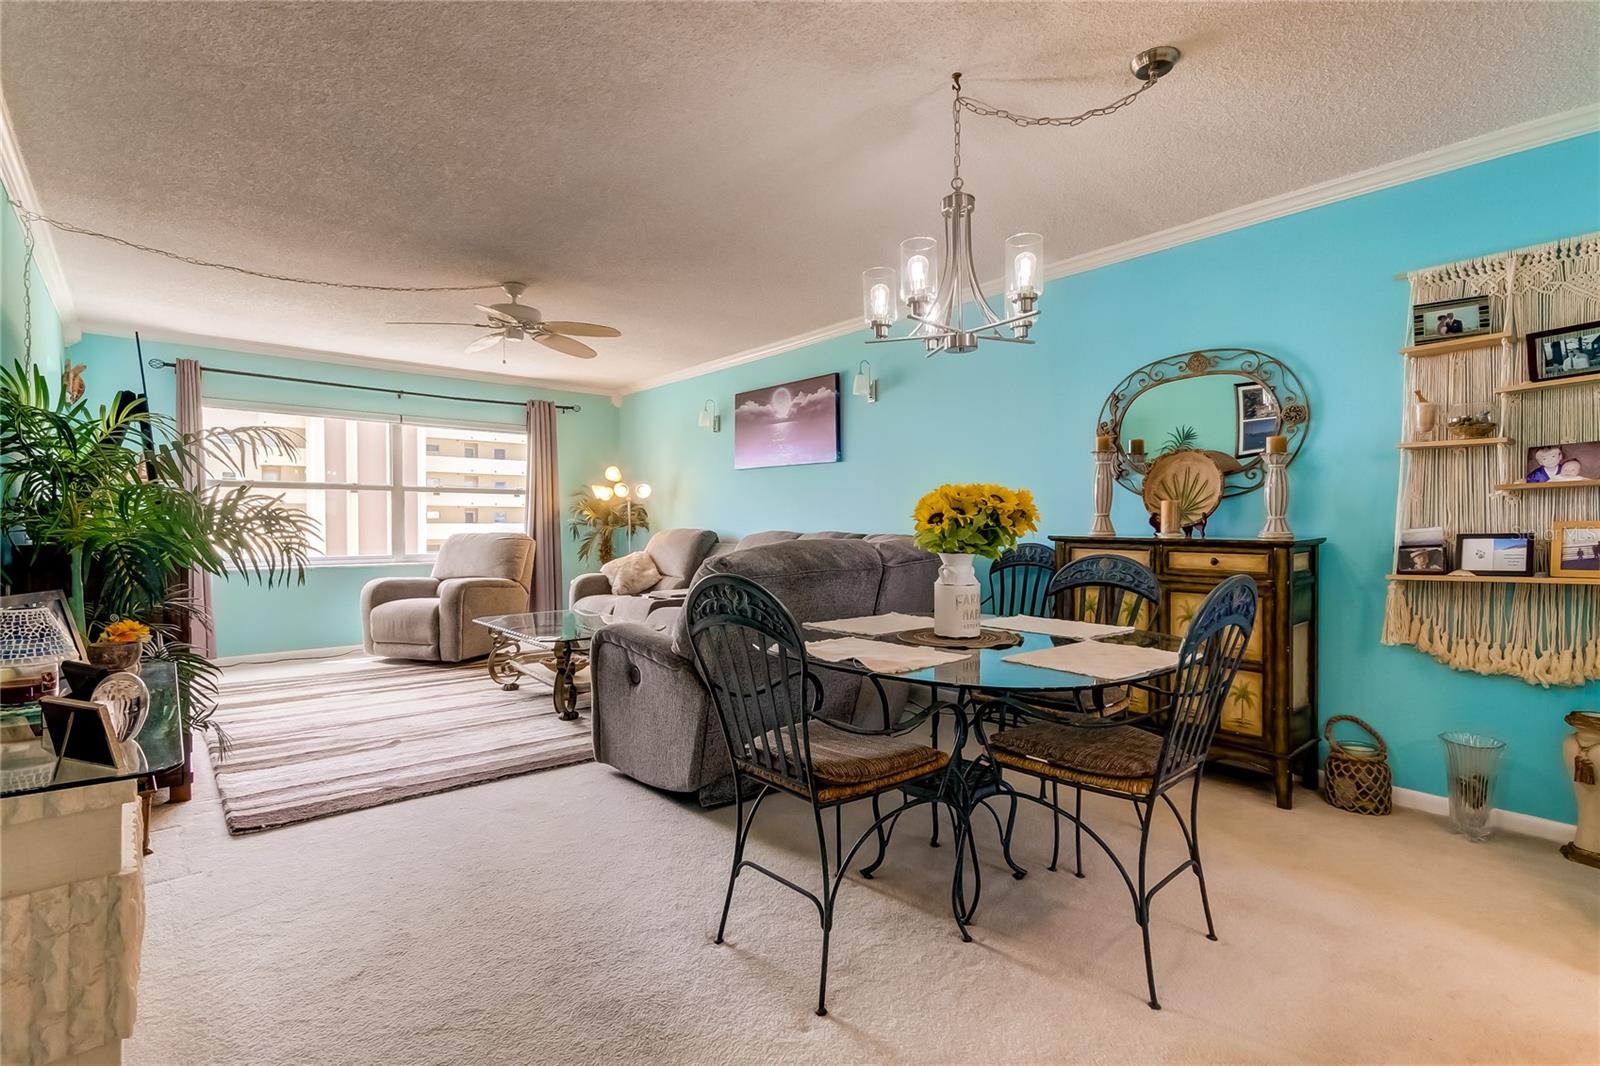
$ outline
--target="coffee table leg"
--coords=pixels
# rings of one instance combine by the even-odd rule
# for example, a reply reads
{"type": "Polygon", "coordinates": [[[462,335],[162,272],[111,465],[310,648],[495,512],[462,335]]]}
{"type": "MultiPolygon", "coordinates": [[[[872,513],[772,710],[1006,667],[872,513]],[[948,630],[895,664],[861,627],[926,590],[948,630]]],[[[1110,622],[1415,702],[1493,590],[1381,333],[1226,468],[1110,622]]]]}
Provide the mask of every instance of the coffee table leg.
{"type": "Polygon", "coordinates": [[[506,691],[516,691],[519,687],[519,674],[512,664],[516,655],[520,650],[520,643],[512,640],[495,631],[492,636],[492,647],[486,664],[490,679],[506,691]]]}
{"type": "Polygon", "coordinates": [[[579,718],[576,705],[578,695],[574,681],[576,667],[573,645],[565,641],[557,642],[554,669],[553,701],[562,720],[575,720],[579,718]]]}

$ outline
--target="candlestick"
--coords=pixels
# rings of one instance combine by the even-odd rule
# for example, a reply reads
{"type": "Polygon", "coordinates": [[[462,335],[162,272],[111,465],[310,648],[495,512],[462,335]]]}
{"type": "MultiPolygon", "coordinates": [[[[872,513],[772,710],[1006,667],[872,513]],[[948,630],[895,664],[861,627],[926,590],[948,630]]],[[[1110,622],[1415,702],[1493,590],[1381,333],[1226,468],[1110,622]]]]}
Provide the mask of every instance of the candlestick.
{"type": "Polygon", "coordinates": [[[1265,445],[1265,449],[1268,454],[1287,454],[1287,440],[1286,436],[1280,435],[1271,435],[1266,438],[1265,445]]]}
{"type": "Polygon", "coordinates": [[[1293,540],[1294,536],[1286,521],[1289,493],[1286,469],[1288,458],[1285,437],[1274,436],[1267,439],[1267,450],[1264,456],[1266,467],[1263,493],[1266,512],[1266,521],[1258,536],[1265,540],[1293,540]],[[1273,448],[1274,441],[1279,443],[1279,447],[1273,448]]]}
{"type": "Polygon", "coordinates": [[[1116,535],[1110,516],[1112,497],[1113,465],[1115,454],[1113,438],[1104,434],[1096,437],[1096,449],[1094,453],[1095,471],[1093,494],[1094,518],[1089,535],[1095,537],[1111,537],[1116,535]]]}

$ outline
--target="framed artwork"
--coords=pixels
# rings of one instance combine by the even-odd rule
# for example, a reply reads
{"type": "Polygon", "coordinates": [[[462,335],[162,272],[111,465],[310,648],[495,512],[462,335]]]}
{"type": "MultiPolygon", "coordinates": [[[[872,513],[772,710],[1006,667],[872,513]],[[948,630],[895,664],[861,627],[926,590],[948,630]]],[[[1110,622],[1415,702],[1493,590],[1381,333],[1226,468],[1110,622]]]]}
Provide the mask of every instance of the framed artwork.
{"type": "Polygon", "coordinates": [[[1530,381],[1542,381],[1596,374],[1600,374],[1600,322],[1590,322],[1579,325],[1530,333],[1526,339],[1530,381]]]}
{"type": "Polygon", "coordinates": [[[1269,387],[1259,382],[1242,382],[1235,385],[1236,415],[1237,428],[1235,458],[1247,458],[1262,454],[1265,450],[1266,438],[1277,433],[1281,424],[1275,396],[1269,387]]]}
{"type": "Polygon", "coordinates": [[[1491,332],[1490,298],[1486,296],[1474,296],[1458,299],[1433,302],[1415,306],[1413,310],[1413,345],[1420,345],[1491,332]]]}
{"type": "Polygon", "coordinates": [[[1558,521],[1553,524],[1550,557],[1550,576],[1595,580],[1600,581],[1600,521],[1558,521]]]}
{"type": "Polygon", "coordinates": [[[1515,534],[1487,533],[1463,533],[1456,536],[1456,555],[1458,568],[1480,576],[1532,576],[1535,558],[1533,537],[1515,534]]]}
{"type": "Polygon", "coordinates": [[[736,394],[734,405],[734,469],[742,469],[838,462],[841,457],[839,412],[840,374],[832,373],[736,394]]]}
{"type": "Polygon", "coordinates": [[[1523,482],[1533,484],[1549,482],[1591,480],[1600,479],[1600,441],[1557,444],[1538,444],[1527,448],[1523,482]]]}
{"type": "Polygon", "coordinates": [[[1403,545],[1398,548],[1395,572],[1399,574],[1447,574],[1449,570],[1445,544],[1426,544],[1403,545]]]}

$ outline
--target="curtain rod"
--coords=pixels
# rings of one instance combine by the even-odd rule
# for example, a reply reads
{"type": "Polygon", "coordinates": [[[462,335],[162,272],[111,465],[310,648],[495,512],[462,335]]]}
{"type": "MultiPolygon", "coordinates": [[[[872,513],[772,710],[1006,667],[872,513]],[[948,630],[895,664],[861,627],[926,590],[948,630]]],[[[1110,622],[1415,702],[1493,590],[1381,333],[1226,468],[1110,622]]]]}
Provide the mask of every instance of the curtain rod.
{"type": "MultiPolygon", "coordinates": [[[[403,398],[407,396],[448,400],[461,402],[510,406],[520,408],[524,407],[524,402],[480,398],[346,383],[229,369],[201,366],[203,373],[227,375],[374,392],[403,398]]],[[[175,368],[176,362],[152,358],[146,362],[151,369],[175,368]]],[[[556,410],[564,412],[581,412],[581,404],[554,404],[556,410]]]]}

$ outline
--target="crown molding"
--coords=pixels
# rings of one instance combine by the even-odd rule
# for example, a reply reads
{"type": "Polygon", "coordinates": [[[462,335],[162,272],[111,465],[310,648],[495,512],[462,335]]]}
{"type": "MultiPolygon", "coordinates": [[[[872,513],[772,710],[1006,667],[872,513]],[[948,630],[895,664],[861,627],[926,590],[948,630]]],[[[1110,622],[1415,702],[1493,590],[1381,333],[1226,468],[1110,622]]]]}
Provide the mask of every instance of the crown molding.
{"type": "MultiPolygon", "coordinates": [[[[1044,270],[1047,281],[1078,274],[1358,196],[1600,130],[1600,103],[1525,122],[1284,194],[1274,196],[1124,242],[1050,263],[1044,270]]],[[[858,316],[834,324],[638,382],[621,390],[626,395],[694,378],[862,330],[858,316]]],[[[985,287],[992,289],[995,283],[986,280],[985,287]]]]}
{"type": "MultiPolygon", "coordinates": [[[[45,225],[33,226],[34,246],[34,261],[50,297],[61,325],[64,346],[74,343],[81,337],[81,325],[74,300],[67,282],[51,228],[45,225]]],[[[0,179],[9,195],[33,210],[40,210],[40,202],[17,143],[8,107],[0,95],[0,179]]]]}
{"type": "Polygon", "coordinates": [[[451,381],[471,381],[555,392],[614,398],[614,390],[607,387],[557,382],[489,371],[453,368],[445,372],[430,364],[281,345],[270,343],[168,330],[123,322],[88,320],[81,325],[84,333],[132,339],[136,330],[142,341],[175,344],[227,352],[289,358],[309,362],[405,373],[451,381]]]}

